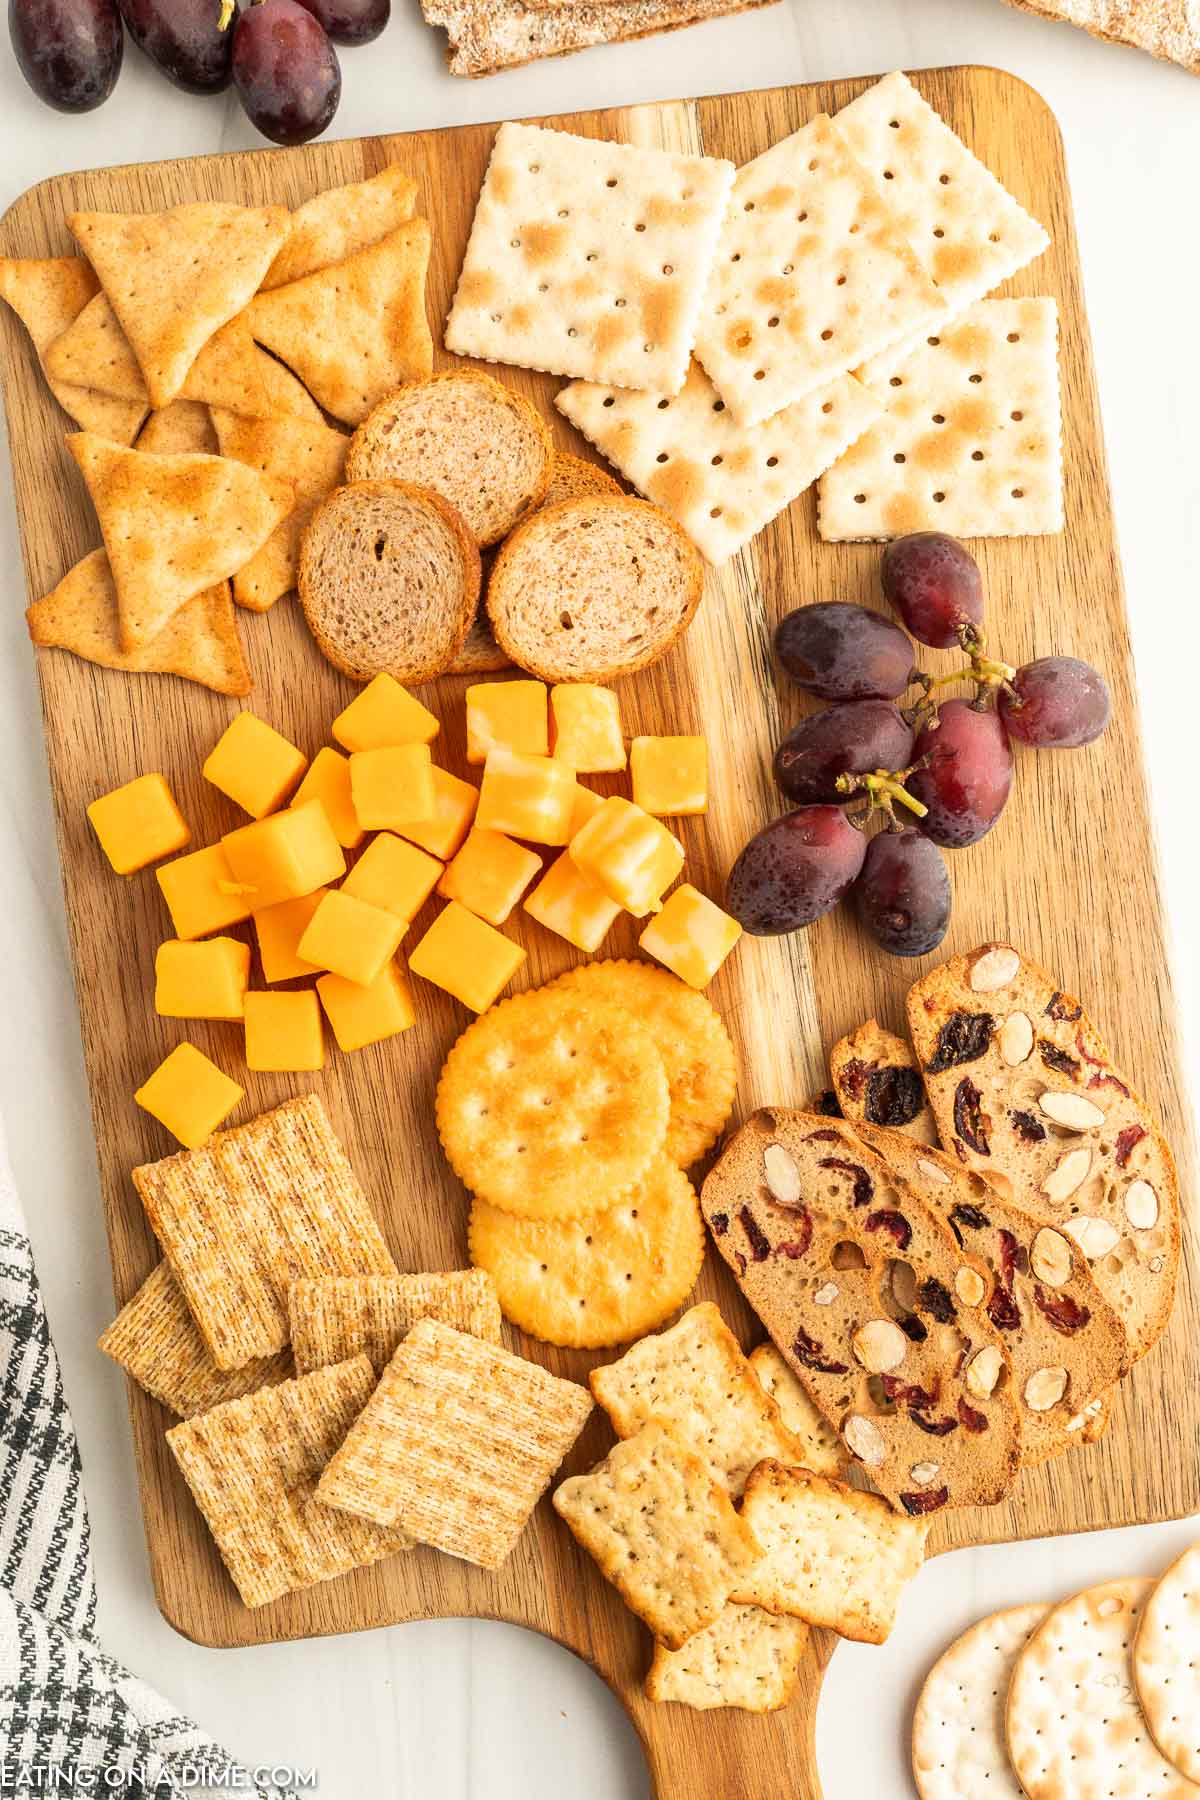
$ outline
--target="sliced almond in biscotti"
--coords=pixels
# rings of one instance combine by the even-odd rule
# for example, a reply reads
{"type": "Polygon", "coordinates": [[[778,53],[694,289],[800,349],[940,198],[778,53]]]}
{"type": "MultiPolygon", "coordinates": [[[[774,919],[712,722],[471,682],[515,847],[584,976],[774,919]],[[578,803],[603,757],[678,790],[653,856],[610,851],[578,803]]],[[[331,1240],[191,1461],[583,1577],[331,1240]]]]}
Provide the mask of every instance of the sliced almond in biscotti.
{"type": "Polygon", "coordinates": [[[893,1506],[918,1517],[955,1505],[995,1503],[1010,1490],[1020,1464],[1021,1418],[1012,1390],[1011,1365],[999,1332],[977,1308],[966,1307],[953,1290],[962,1255],[950,1229],[898,1175],[843,1122],[775,1107],[755,1112],[728,1145],[703,1186],[702,1206],[717,1246],[782,1354],[831,1426],[893,1506]],[[970,1365],[983,1354],[993,1366],[991,1379],[976,1392],[965,1379],[970,1365]]]}
{"type": "Polygon", "coordinates": [[[1169,1319],[1180,1258],[1178,1182],[1172,1156],[1149,1107],[1118,1068],[1078,1001],[1009,944],[986,944],[931,971],[909,992],[909,1027],[943,1142],[965,1166],[983,1174],[1011,1201],[1073,1239],[1087,1256],[1100,1289],[1121,1316],[1135,1361],[1155,1343],[1169,1319]]]}
{"type": "Polygon", "coordinates": [[[913,1052],[907,1041],[887,1031],[872,1019],[839,1041],[830,1053],[830,1070],[843,1116],[852,1122],[899,1129],[920,1143],[937,1144],[936,1127],[913,1052]]]}
{"type": "Polygon", "coordinates": [[[480,370],[453,369],[402,386],[376,406],[354,433],[347,459],[347,480],[401,479],[433,489],[457,508],[481,547],[497,543],[541,503],[550,481],[553,453],[548,427],[528,401],[480,370]]]}
{"type": "Polygon", "coordinates": [[[336,489],[315,511],[304,533],[299,554],[298,590],[305,617],[320,650],[339,670],[364,683],[383,671],[405,684],[419,684],[440,674],[457,656],[475,615],[480,579],[479,555],[474,538],[455,508],[434,492],[399,480],[361,482],[336,489]]]}
{"type": "Polygon", "coordinates": [[[609,681],[659,660],[689,625],[701,598],[703,573],[699,554],[680,528],[657,508],[631,497],[598,495],[543,509],[519,526],[501,548],[488,582],[487,606],[497,640],[516,664],[547,681],[609,681]]]}

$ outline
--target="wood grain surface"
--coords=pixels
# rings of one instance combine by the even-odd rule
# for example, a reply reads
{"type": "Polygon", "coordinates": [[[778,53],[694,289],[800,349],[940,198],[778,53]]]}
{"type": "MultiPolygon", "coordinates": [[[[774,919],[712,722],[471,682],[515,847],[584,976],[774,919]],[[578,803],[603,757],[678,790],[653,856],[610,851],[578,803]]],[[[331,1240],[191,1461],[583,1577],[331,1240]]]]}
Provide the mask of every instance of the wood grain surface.
{"type": "MultiPolygon", "coordinates": [[[[1108,1439],[1025,1474],[1007,1505],[940,1516],[933,1550],[1172,1517],[1198,1511],[1200,1408],[1193,1174],[1121,582],[1061,139],[1044,102],[1013,76],[966,67],[916,75],[920,89],[1053,235],[1053,247],[1004,291],[1055,295],[1061,310],[1067,525],[1061,537],[979,543],[991,640],[1009,661],[1069,650],[1101,666],[1113,687],[1114,722],[1102,742],[1081,753],[1020,754],[1014,796],[1000,825],[981,845],[949,856],[956,904],[945,952],[1009,936],[1084,998],[1122,1063],[1161,1111],[1180,1158],[1188,1254],[1170,1334],[1123,1388],[1108,1439]]],[[[436,1070],[467,1017],[448,997],[418,982],[419,1024],[402,1038],[330,1064],[320,1077],[244,1076],[237,1027],[161,1021],[152,1011],[153,953],[170,928],[150,872],[122,882],[104,864],[84,816],[88,800],[144,770],[163,770],[202,844],[242,819],[200,776],[200,761],[238,705],[171,678],[129,678],[47,651],[37,659],[116,1298],[129,1297],[157,1255],[128,1177],[131,1167],[174,1148],[130,1096],[147,1072],[186,1034],[248,1085],[241,1117],[315,1086],[327,1105],[404,1269],[461,1265],[465,1256],[465,1196],[445,1168],[429,1119],[436,1070]]],[[[163,1614],[186,1636],[217,1647],[353,1630],[414,1618],[465,1615],[507,1619],[548,1633],[586,1658],[620,1695],[641,1734],[658,1794],[753,1800],[820,1795],[812,1743],[817,1692],[834,1640],[816,1633],[795,1704],[769,1719],[647,1706],[640,1692],[649,1649],[642,1629],[543,1504],[505,1567],[493,1575],[421,1550],[250,1613],[240,1605],[166,1449],[162,1409],[132,1387],[130,1397],[153,1581],[163,1614]]],[[[693,630],[665,661],[619,688],[627,731],[705,732],[711,748],[712,806],[708,819],[682,821],[693,875],[713,894],[746,837],[782,808],[770,778],[770,751],[802,709],[773,666],[769,631],[779,615],[808,600],[877,598],[877,548],[819,544],[810,493],[709,582],[693,630]]],[[[495,128],[478,127],[80,173],[51,180],[21,197],[0,226],[0,249],[18,257],[68,252],[64,215],[76,207],[144,209],[205,197],[290,203],[398,160],[416,177],[434,235],[428,310],[438,340],[495,128]]],[[[905,986],[926,968],[879,954],[845,911],[790,939],[744,941],[713,990],[741,1052],[740,1113],[766,1102],[800,1103],[823,1081],[823,1056],[834,1038],[872,1015],[899,1027],[905,986]]],[[[46,393],[20,327],[4,316],[9,433],[30,596],[43,594],[99,538],[88,502],[62,441],[67,422],[46,393]]],[[[549,122],[585,134],[704,150],[741,163],[822,110],[836,110],[869,83],[859,80],[559,118],[549,122]]],[[[241,622],[256,686],[249,704],[312,754],[352,688],[315,653],[293,601],[241,622]]],[[[422,693],[444,720],[440,757],[464,773],[463,680],[445,680],[422,693]]],[[[519,919],[509,925],[531,952],[518,985],[537,983],[577,958],[561,941],[519,919]]],[[[714,1255],[701,1281],[750,1344],[760,1334],[714,1255]]],[[[553,379],[507,370],[504,378],[542,403],[562,446],[590,454],[550,408],[553,379]]],[[[593,1359],[516,1340],[516,1347],[581,1380],[593,1359]]],[[[595,1416],[568,1465],[587,1467],[610,1441],[595,1416]]],[[[635,934],[618,926],[605,951],[627,954],[635,934]]]]}

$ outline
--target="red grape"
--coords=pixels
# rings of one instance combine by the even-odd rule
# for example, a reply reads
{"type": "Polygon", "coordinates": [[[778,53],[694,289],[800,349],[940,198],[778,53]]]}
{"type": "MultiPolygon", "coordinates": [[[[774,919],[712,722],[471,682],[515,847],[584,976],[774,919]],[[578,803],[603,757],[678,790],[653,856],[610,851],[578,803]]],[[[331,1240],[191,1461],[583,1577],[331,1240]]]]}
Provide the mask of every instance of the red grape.
{"type": "Polygon", "coordinates": [[[983,624],[984,608],[980,571],[973,557],[958,540],[937,532],[920,532],[895,539],[885,547],[881,564],[881,579],[884,595],[899,611],[909,631],[923,644],[936,648],[950,648],[963,645],[966,634],[978,634],[983,624]]]}
{"type": "Polygon", "coordinates": [[[849,823],[842,809],[831,804],[803,807],[768,824],[745,846],[729,874],[725,905],[747,932],[756,935],[779,935],[805,926],[833,908],[847,892],[862,866],[866,845],[865,837],[849,823]]]}
{"type": "Polygon", "coordinates": [[[29,86],[42,100],[59,111],[77,114],[95,109],[107,99],[117,81],[123,60],[124,37],[116,0],[9,0],[9,30],[17,62],[29,86]]]}
{"type": "Polygon", "coordinates": [[[176,86],[189,93],[204,94],[222,91],[230,83],[233,29],[220,27],[222,0],[120,0],[120,9],[133,40],[176,86]]]}
{"type": "Polygon", "coordinates": [[[341,90],[341,75],[336,53],[318,21],[296,0],[259,0],[241,11],[234,28],[233,80],[248,116],[262,134],[280,144],[301,145],[325,130],[336,112],[341,90]]]}
{"type": "Polygon", "coordinates": [[[798,804],[834,803],[846,797],[837,789],[837,777],[843,773],[863,774],[881,769],[891,772],[905,768],[911,759],[914,733],[893,703],[886,700],[864,699],[831,706],[799,723],[778,746],[774,761],[775,778],[785,797],[798,804]]]}
{"type": "Polygon", "coordinates": [[[390,0],[299,0],[301,4],[317,19],[331,40],[338,45],[359,46],[374,40],[388,24],[390,13],[390,0]]]}
{"type": "Polygon", "coordinates": [[[786,615],[775,632],[775,649],[783,666],[803,691],[828,700],[842,701],[866,698],[894,699],[904,693],[913,679],[913,650],[909,638],[885,616],[852,602],[824,602],[802,607],[786,615]]]}
{"type": "Polygon", "coordinates": [[[918,734],[913,760],[929,757],[927,766],[916,771],[907,783],[910,793],[930,810],[918,828],[936,843],[955,848],[967,846],[985,835],[997,821],[1009,796],[1014,765],[1005,725],[993,708],[980,709],[964,699],[951,699],[939,708],[939,722],[927,726],[918,734]]]}
{"type": "Polygon", "coordinates": [[[1090,743],[1105,730],[1111,711],[1110,693],[1102,675],[1089,664],[1067,656],[1042,658],[1020,668],[1013,681],[1016,699],[1002,691],[999,700],[1000,712],[1010,734],[1022,742],[1040,748],[1075,748],[1090,743]]]}
{"type": "Polygon", "coordinates": [[[862,870],[854,885],[854,894],[861,921],[884,949],[897,956],[920,956],[934,949],[942,940],[948,928],[951,909],[950,883],[944,860],[934,843],[915,829],[906,828],[898,832],[882,831],[872,838],[867,847],[862,870]]]}

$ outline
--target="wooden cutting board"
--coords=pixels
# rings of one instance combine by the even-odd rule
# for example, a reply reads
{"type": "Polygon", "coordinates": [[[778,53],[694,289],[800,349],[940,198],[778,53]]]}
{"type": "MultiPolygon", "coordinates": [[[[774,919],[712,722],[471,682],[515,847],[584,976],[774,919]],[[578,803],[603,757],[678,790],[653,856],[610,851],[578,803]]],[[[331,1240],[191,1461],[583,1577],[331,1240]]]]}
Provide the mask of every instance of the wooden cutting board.
{"type": "MultiPolygon", "coordinates": [[[[1055,295],[1061,311],[1067,522],[1062,537],[980,543],[991,642],[1013,663],[1061,649],[1096,662],[1113,686],[1114,722],[1102,742],[1083,753],[1021,754],[1014,796],[1000,825],[980,846],[949,855],[956,905],[945,953],[1010,936],[1085,998],[1123,1064],[1161,1110],[1178,1151],[1187,1206],[1194,1186],[1123,596],[1062,147],[1055,121],[1034,91],[1000,71],[962,67],[917,75],[922,92],[1052,233],[1053,248],[1011,283],[1013,293],[1055,295]]],[[[819,1795],[811,1738],[820,1677],[834,1640],[816,1633],[795,1704],[769,1719],[647,1706],[639,1689],[649,1653],[644,1632],[543,1504],[505,1568],[491,1575],[423,1550],[250,1613],[239,1604],[163,1442],[164,1412],[132,1388],[130,1398],[153,1581],[161,1609],[180,1632],[204,1644],[227,1647],[455,1614],[503,1619],[544,1631],[587,1658],[622,1698],[642,1736],[658,1794],[773,1800],[781,1794],[819,1795]]],[[[157,1254],[129,1181],[129,1169],[174,1147],[130,1099],[135,1086],[185,1032],[152,1013],[152,958],[169,927],[151,873],[120,882],[103,863],[83,814],[87,800],[147,769],[165,772],[202,844],[242,820],[198,775],[201,759],[238,706],[173,679],[121,677],[54,652],[37,659],[116,1297],[124,1302],[151,1268],[157,1254]]],[[[687,638],[661,665],[620,685],[626,730],[707,733],[713,759],[710,816],[684,823],[691,870],[713,894],[747,836],[783,808],[770,780],[770,750],[802,710],[771,660],[770,627],[789,608],[819,598],[878,600],[876,547],[820,545],[810,493],[724,570],[709,575],[705,602],[687,638]]],[[[495,128],[480,127],[87,172],[48,181],[19,199],[0,227],[0,248],[19,257],[68,252],[64,215],[77,207],[148,209],[202,197],[290,203],[398,160],[415,175],[435,234],[428,307],[439,336],[495,128]]],[[[331,1063],[319,1078],[243,1075],[236,1026],[190,1026],[186,1034],[247,1082],[244,1116],[314,1086],[322,1094],[405,1269],[457,1266],[465,1259],[463,1190],[448,1176],[429,1122],[435,1072],[466,1017],[447,997],[419,982],[419,1024],[401,1039],[331,1063]]],[[[1026,1474],[1007,1505],[939,1517],[930,1548],[939,1550],[1200,1512],[1200,1462],[1179,1450],[1200,1435],[1200,1334],[1195,1291],[1195,1214],[1188,1211],[1188,1257],[1170,1335],[1124,1386],[1107,1440],[1026,1474]]],[[[713,990],[741,1051],[740,1111],[765,1102],[800,1103],[823,1082],[823,1054],[836,1037],[872,1015],[899,1026],[906,984],[926,968],[879,954],[844,912],[791,939],[744,941],[713,990]]],[[[63,445],[64,419],[46,393],[21,330],[5,315],[9,433],[30,596],[44,592],[99,539],[85,494],[63,445]]],[[[748,159],[822,110],[834,111],[869,84],[856,80],[566,117],[548,122],[577,132],[748,159]]],[[[352,689],[317,656],[292,601],[242,624],[257,687],[249,703],[311,753],[352,689]]],[[[443,716],[442,758],[463,769],[463,680],[442,680],[422,695],[443,716]]],[[[531,951],[523,977],[535,984],[577,958],[561,941],[518,919],[509,926],[531,951]]],[[[714,1255],[701,1283],[751,1343],[759,1334],[714,1255]]],[[[563,447],[585,450],[549,406],[554,380],[507,370],[505,378],[543,404],[563,447]]],[[[593,1359],[518,1341],[516,1347],[581,1380],[593,1359]]],[[[610,1441],[596,1416],[569,1465],[587,1467],[610,1441]]],[[[615,930],[606,951],[628,954],[634,933],[615,930]]]]}

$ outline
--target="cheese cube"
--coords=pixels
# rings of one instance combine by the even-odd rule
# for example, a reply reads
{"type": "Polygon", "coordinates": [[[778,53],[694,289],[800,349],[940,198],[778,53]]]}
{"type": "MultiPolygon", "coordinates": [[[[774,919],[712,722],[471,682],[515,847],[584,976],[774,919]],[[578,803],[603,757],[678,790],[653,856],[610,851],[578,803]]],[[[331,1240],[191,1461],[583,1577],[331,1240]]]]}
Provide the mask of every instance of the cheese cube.
{"type": "Polygon", "coordinates": [[[442,862],[391,833],[380,833],[372,840],[342,884],[342,892],[393,914],[407,926],[434,890],[443,869],[442,862]]]}
{"type": "Polygon", "coordinates": [[[550,867],[542,880],[524,902],[524,910],[541,924],[588,954],[596,951],[621,910],[603,891],[579,871],[569,854],[565,851],[550,867]]]}
{"type": "Polygon", "coordinates": [[[270,725],[250,712],[244,711],[235,716],[201,767],[203,776],[256,820],[276,810],[304,773],[309,759],[270,725]]]}
{"type": "Polygon", "coordinates": [[[326,893],[299,942],[298,953],[303,960],[364,986],[373,982],[396,951],[407,927],[403,919],[339,890],[326,893]]]}
{"type": "Polygon", "coordinates": [[[154,1117],[188,1149],[195,1149],[206,1141],[241,1100],[245,1091],[191,1043],[183,1042],[162,1061],[134,1096],[136,1103],[154,1117]]]}
{"type": "Polygon", "coordinates": [[[447,991],[470,1009],[480,1014],[491,1005],[524,961],[527,952],[454,900],[441,912],[410,955],[409,970],[447,991]]]}
{"type": "Polygon", "coordinates": [[[636,737],[631,744],[630,765],[634,802],[653,816],[672,816],[705,814],[708,802],[708,752],[706,739],[698,736],[636,737]]]}
{"type": "Polygon", "coordinates": [[[88,817],[105,854],[115,872],[126,876],[188,845],[192,836],[161,773],[145,774],[97,799],[87,807],[88,817]]]}
{"type": "Polygon", "coordinates": [[[259,911],[339,881],[346,868],[344,856],[320,801],[311,801],[302,806],[287,809],[226,835],[221,841],[235,881],[247,890],[254,911],[259,911]]]}
{"type": "Polygon", "coordinates": [[[554,757],[568,763],[578,772],[617,772],[626,769],[627,761],[617,696],[611,689],[593,684],[557,684],[550,693],[554,757]]]}
{"type": "Polygon", "coordinates": [[[340,1049],[344,1052],[351,1052],[405,1031],[414,1024],[415,1014],[407,981],[394,960],[388,962],[373,982],[365,986],[331,973],[322,976],[316,983],[316,989],[340,1049]]]}
{"type": "Polygon", "coordinates": [[[555,846],[564,844],[569,840],[576,785],[573,769],[548,757],[522,754],[500,749],[489,752],[482,781],[476,823],[480,827],[538,843],[555,846]]]}
{"type": "Polygon", "coordinates": [[[310,989],[277,992],[250,991],[245,998],[246,1061],[250,1070],[258,1072],[306,1072],[322,1069],[324,1056],[320,1008],[316,994],[310,989]]]}
{"type": "Polygon", "coordinates": [[[354,810],[363,829],[395,829],[432,820],[435,812],[435,798],[430,751],[426,745],[403,745],[352,753],[350,760],[350,774],[354,810]]]}
{"type": "Polygon", "coordinates": [[[740,924],[690,884],[683,883],[671,895],[638,940],[640,947],[694,988],[701,989],[712,979],[743,933],[740,924]]]}
{"type": "Polygon", "coordinates": [[[435,765],[433,769],[434,813],[432,819],[398,828],[398,834],[445,862],[449,860],[460,848],[475,817],[479,799],[479,790],[470,783],[435,765]]]}
{"type": "Polygon", "coordinates": [[[228,937],[216,937],[203,942],[187,942],[175,939],[162,943],[156,953],[155,1011],[165,1017],[228,1020],[242,1019],[244,996],[248,985],[251,953],[248,944],[228,937]]]}
{"type": "Polygon", "coordinates": [[[604,796],[587,787],[577,782],[569,834],[573,837],[604,804],[604,796]]]}
{"type": "Polygon", "coordinates": [[[335,836],[344,849],[357,849],[366,833],[358,820],[353,803],[349,761],[337,751],[324,746],[317,753],[291,802],[292,806],[300,806],[317,799],[322,805],[335,836]]]}
{"type": "Polygon", "coordinates": [[[609,898],[638,918],[658,909],[662,895],[679,873],[685,860],[682,846],[662,824],[624,797],[609,796],[593,816],[571,840],[569,852],[580,871],[608,894],[609,898]]]}
{"type": "Polygon", "coordinates": [[[300,958],[298,951],[299,942],[319,904],[329,890],[322,886],[310,894],[285,901],[254,913],[253,918],[264,979],[269,985],[316,973],[314,966],[300,958]]]}
{"type": "Polygon", "coordinates": [[[441,729],[437,717],[412,696],[388,673],[379,673],[333,721],[330,734],[346,749],[352,752],[403,745],[431,743],[441,729]]]}
{"type": "Polygon", "coordinates": [[[469,834],[462,848],[446,868],[436,890],[442,897],[459,901],[480,917],[497,926],[506,920],[529,883],[541,869],[541,860],[536,854],[497,832],[476,828],[469,834]]]}
{"type": "Polygon", "coordinates": [[[176,859],[156,871],[156,877],[170,914],[176,937],[182,940],[194,940],[249,919],[252,897],[245,892],[236,880],[223,844],[218,843],[176,859]]]}
{"type": "Polygon", "coordinates": [[[499,748],[527,754],[546,756],[549,750],[549,738],[546,685],[539,680],[510,680],[469,686],[466,691],[467,762],[474,764],[484,764],[490,751],[499,748]]]}

